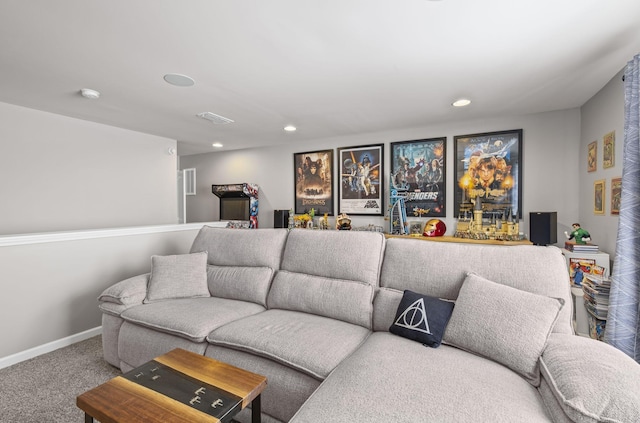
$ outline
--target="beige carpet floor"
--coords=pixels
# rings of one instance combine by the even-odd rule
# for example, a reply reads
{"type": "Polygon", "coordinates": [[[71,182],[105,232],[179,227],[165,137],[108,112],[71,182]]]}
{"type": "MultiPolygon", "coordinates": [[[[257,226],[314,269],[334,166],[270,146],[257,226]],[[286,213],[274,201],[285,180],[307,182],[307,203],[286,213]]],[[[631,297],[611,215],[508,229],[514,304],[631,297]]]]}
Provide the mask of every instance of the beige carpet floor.
{"type": "Polygon", "coordinates": [[[35,422],[42,423],[63,423],[84,422],[84,413],[76,407],[75,401],[78,395],[103,383],[115,376],[121,374],[119,370],[106,363],[102,357],[102,347],[100,335],[84,341],[71,345],[0,370],[0,423],[9,423],[35,422]]]}

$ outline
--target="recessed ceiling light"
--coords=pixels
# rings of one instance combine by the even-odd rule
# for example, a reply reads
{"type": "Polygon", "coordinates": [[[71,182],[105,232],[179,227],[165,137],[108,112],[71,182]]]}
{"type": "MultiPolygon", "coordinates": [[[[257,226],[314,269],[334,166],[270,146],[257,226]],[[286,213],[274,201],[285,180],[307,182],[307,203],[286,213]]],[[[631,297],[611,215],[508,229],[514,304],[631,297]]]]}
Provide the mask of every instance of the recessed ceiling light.
{"type": "Polygon", "coordinates": [[[81,95],[86,98],[91,99],[97,99],[100,97],[100,93],[97,91],[92,89],[84,88],[82,89],[81,90],[81,95]]]}
{"type": "Polygon", "coordinates": [[[171,85],[185,87],[189,86],[193,86],[196,82],[190,77],[185,75],[179,74],[173,74],[172,73],[164,75],[164,80],[171,85]]]}
{"type": "Polygon", "coordinates": [[[461,99],[454,101],[452,104],[452,106],[457,107],[463,107],[468,105],[471,104],[471,100],[465,99],[461,99]]]}
{"type": "Polygon", "coordinates": [[[288,125],[284,127],[284,130],[288,132],[293,132],[297,130],[298,129],[294,126],[292,125],[288,125]]]}
{"type": "Polygon", "coordinates": [[[214,142],[213,144],[212,142],[212,147],[216,148],[220,148],[223,147],[223,144],[219,142],[214,142]]]}

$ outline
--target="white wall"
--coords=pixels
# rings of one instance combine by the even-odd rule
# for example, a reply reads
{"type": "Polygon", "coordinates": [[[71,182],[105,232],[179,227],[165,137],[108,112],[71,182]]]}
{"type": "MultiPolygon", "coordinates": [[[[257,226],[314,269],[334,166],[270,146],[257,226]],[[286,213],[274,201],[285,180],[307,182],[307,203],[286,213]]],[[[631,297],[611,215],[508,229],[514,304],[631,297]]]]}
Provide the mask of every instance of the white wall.
{"type": "Polygon", "coordinates": [[[2,338],[0,345],[0,364],[2,358],[101,326],[101,313],[98,307],[97,297],[104,289],[121,280],[151,271],[151,255],[187,253],[201,225],[168,225],[164,226],[81,232],[48,234],[37,236],[0,237],[0,279],[2,291],[0,298],[0,331],[2,338]]]}
{"type": "Polygon", "coordinates": [[[617,236],[618,215],[611,215],[611,178],[622,177],[622,165],[624,134],[624,84],[622,80],[623,70],[611,79],[608,84],[581,108],[581,139],[579,153],[580,164],[579,171],[579,201],[580,211],[578,220],[582,227],[589,231],[592,236],[592,242],[599,245],[601,250],[608,253],[612,261],[615,254],[615,244],[617,236]],[[615,165],[611,168],[603,169],[603,135],[615,130],[615,165]],[[605,215],[597,215],[593,213],[594,195],[594,184],[595,180],[605,180],[606,193],[605,198],[605,215]],[[597,170],[593,172],[587,172],[587,158],[588,144],[597,141],[597,170]]]}
{"type": "MultiPolygon", "coordinates": [[[[456,216],[453,211],[453,137],[457,135],[523,128],[523,219],[521,226],[523,232],[529,233],[528,212],[558,211],[558,242],[565,242],[560,237],[579,216],[579,192],[575,188],[579,183],[579,159],[577,154],[580,144],[580,113],[579,108],[559,111],[513,117],[489,119],[480,121],[466,121],[402,130],[318,140],[305,143],[290,143],[267,148],[212,153],[181,157],[180,164],[182,168],[196,167],[197,171],[197,195],[187,197],[187,222],[194,222],[218,220],[219,201],[211,192],[211,184],[254,182],[260,185],[259,204],[259,227],[273,227],[273,209],[292,209],[294,190],[293,153],[315,150],[380,143],[385,143],[385,187],[387,200],[391,142],[447,136],[447,204],[448,216],[445,220],[450,235],[455,229],[456,216]]],[[[388,226],[382,217],[369,217],[353,216],[353,224],[357,226],[373,223],[388,226]]]]}
{"type": "Polygon", "coordinates": [[[0,102],[0,196],[2,203],[0,210],[0,234],[12,234],[177,223],[177,192],[176,179],[177,159],[167,153],[169,147],[176,147],[176,141],[164,138],[17,106],[0,102]]]}

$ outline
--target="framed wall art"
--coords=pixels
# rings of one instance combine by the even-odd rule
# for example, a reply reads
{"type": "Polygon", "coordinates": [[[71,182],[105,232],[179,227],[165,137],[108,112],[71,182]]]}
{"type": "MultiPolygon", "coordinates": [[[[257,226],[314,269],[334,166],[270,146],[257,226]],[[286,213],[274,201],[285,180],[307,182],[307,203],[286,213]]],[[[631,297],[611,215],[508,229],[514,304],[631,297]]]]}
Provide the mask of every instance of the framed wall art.
{"type": "Polygon", "coordinates": [[[316,215],[322,215],[326,213],[332,216],[334,207],[333,206],[334,199],[333,190],[333,149],[300,153],[294,153],[294,167],[295,171],[294,180],[295,184],[294,189],[294,214],[308,213],[313,208],[316,215]]]}
{"type": "Polygon", "coordinates": [[[612,178],[611,183],[611,204],[610,213],[613,215],[619,215],[620,209],[621,197],[621,193],[622,177],[612,178]]]}
{"type": "Polygon", "coordinates": [[[384,144],[338,148],[338,166],[340,174],[338,193],[338,213],[346,213],[352,215],[384,215],[384,186],[383,182],[384,172],[383,166],[384,162],[384,144]]]}
{"type": "Polygon", "coordinates": [[[455,215],[461,217],[471,217],[473,210],[479,202],[486,218],[492,216],[502,218],[506,213],[518,218],[522,218],[522,147],[523,133],[522,129],[458,136],[454,136],[454,147],[455,151],[454,166],[455,181],[454,210],[455,215]]]}
{"type": "Polygon", "coordinates": [[[597,170],[597,141],[594,141],[589,144],[588,143],[587,171],[589,172],[593,172],[597,170]]]}
{"type": "Polygon", "coordinates": [[[598,180],[594,182],[594,214],[603,214],[605,213],[604,209],[605,205],[605,180],[598,180]]]}
{"type": "Polygon", "coordinates": [[[391,186],[399,192],[406,192],[406,210],[408,216],[427,217],[446,217],[446,137],[396,142],[391,143],[391,186]]]}
{"type": "Polygon", "coordinates": [[[614,167],[615,163],[615,130],[603,136],[603,168],[609,168],[614,167]]]}

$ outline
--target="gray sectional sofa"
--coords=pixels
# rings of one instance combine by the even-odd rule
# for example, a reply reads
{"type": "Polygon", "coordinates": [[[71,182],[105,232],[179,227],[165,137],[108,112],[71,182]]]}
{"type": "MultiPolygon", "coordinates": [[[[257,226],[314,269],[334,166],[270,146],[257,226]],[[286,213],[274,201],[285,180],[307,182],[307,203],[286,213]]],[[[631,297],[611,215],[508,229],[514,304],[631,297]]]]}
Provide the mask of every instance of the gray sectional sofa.
{"type": "MultiPolygon", "coordinates": [[[[195,239],[189,254],[153,258],[150,273],[125,280],[106,289],[98,299],[103,315],[104,358],[126,372],[178,346],[268,376],[268,385],[262,396],[262,422],[271,422],[631,422],[640,422],[640,365],[607,344],[572,334],[572,304],[565,261],[556,247],[479,245],[389,238],[375,232],[267,229],[249,230],[203,228],[195,239]],[[410,339],[413,334],[430,337],[428,341],[410,339]]],[[[250,422],[250,413],[245,409],[236,419],[250,422]]]]}

